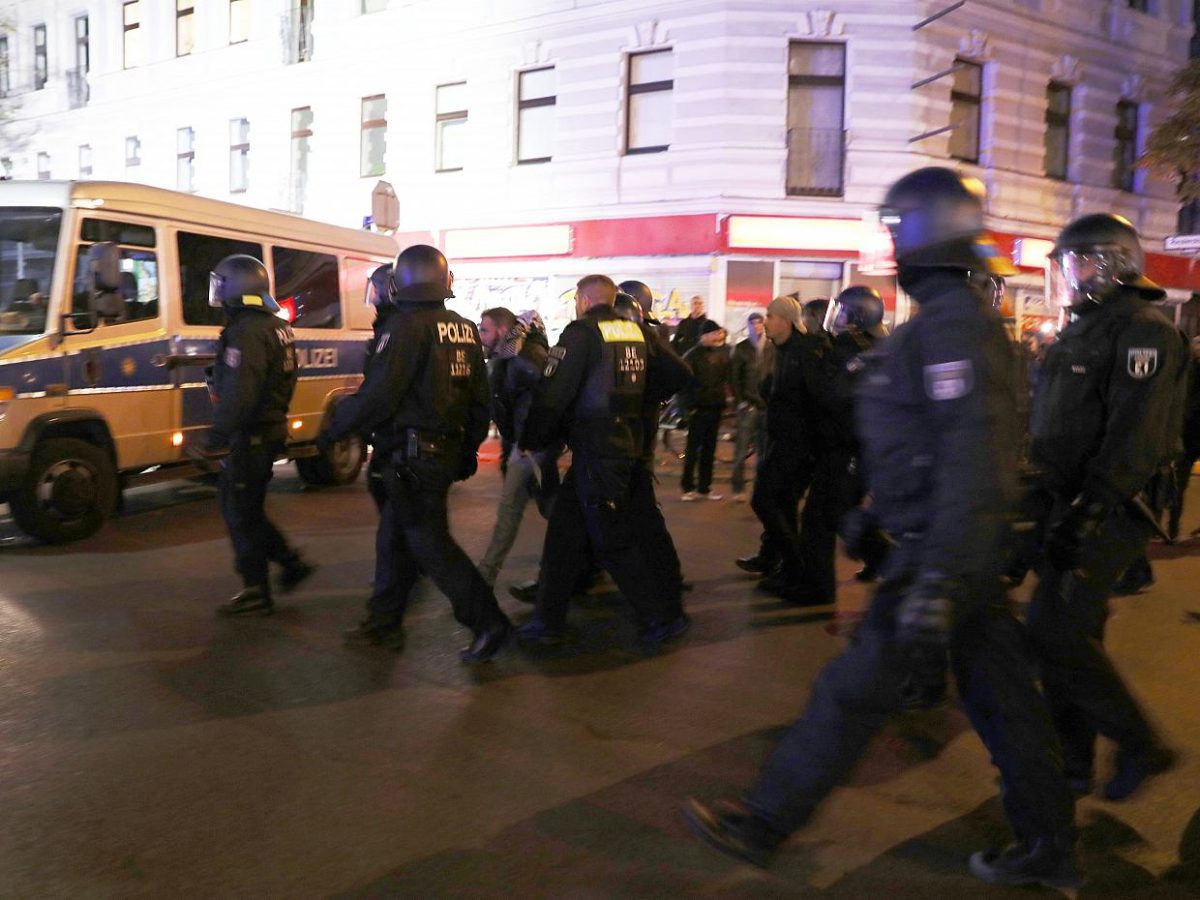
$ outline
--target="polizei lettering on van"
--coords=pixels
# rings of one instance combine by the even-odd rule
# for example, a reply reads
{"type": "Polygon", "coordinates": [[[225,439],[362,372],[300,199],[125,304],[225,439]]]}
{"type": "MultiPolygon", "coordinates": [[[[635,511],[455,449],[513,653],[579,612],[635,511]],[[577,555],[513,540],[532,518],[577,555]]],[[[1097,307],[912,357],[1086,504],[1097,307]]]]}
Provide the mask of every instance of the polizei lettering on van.
{"type": "Polygon", "coordinates": [[[296,351],[298,367],[302,369],[325,369],[338,368],[338,349],[331,347],[299,347],[296,351]]]}
{"type": "Polygon", "coordinates": [[[474,344],[476,341],[475,330],[468,322],[437,322],[438,339],[440,343],[474,344]]]}

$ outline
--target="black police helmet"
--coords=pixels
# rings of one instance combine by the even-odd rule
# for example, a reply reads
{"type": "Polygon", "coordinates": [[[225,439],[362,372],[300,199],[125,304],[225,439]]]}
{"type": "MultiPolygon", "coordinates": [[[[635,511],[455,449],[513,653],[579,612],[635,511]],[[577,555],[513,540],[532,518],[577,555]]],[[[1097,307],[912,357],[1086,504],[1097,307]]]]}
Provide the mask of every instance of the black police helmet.
{"type": "Polygon", "coordinates": [[[643,321],[643,317],[642,308],[634,296],[622,291],[617,291],[616,298],[614,304],[614,310],[616,314],[622,318],[639,323],[643,321]]]}
{"type": "Polygon", "coordinates": [[[996,270],[997,274],[1010,274],[1015,270],[984,237],[984,200],[986,193],[982,183],[944,167],[926,167],[905,175],[890,187],[879,210],[881,222],[889,229],[893,240],[895,260],[899,266],[953,268],[971,271],[996,270]]]}
{"type": "Polygon", "coordinates": [[[365,303],[369,306],[378,308],[391,303],[393,263],[387,263],[376,268],[369,277],[365,290],[365,303]]]}
{"type": "Polygon", "coordinates": [[[1051,256],[1058,257],[1065,252],[1084,253],[1109,253],[1116,263],[1115,277],[1119,283],[1139,289],[1149,299],[1160,299],[1166,295],[1162,288],[1144,275],[1145,257],[1137,231],[1126,218],[1112,213],[1096,213],[1083,216],[1066,226],[1056,240],[1051,256]]]}
{"type": "Polygon", "coordinates": [[[276,314],[280,308],[270,293],[269,277],[265,265],[255,257],[244,254],[235,254],[223,258],[210,273],[209,305],[228,309],[247,308],[258,308],[276,314]]]}
{"type": "Polygon", "coordinates": [[[653,294],[651,289],[643,282],[636,280],[627,280],[618,285],[620,291],[632,297],[640,306],[644,316],[651,313],[653,305],[653,294]]]}
{"type": "Polygon", "coordinates": [[[883,321],[885,309],[882,297],[876,289],[866,285],[852,285],[843,290],[830,306],[825,319],[825,329],[834,334],[840,334],[852,328],[871,334],[877,334],[883,321]]]}
{"type": "Polygon", "coordinates": [[[392,274],[393,300],[437,301],[455,297],[452,288],[452,276],[445,256],[437,248],[427,245],[420,244],[410,246],[399,253],[395,260],[392,274]]]}

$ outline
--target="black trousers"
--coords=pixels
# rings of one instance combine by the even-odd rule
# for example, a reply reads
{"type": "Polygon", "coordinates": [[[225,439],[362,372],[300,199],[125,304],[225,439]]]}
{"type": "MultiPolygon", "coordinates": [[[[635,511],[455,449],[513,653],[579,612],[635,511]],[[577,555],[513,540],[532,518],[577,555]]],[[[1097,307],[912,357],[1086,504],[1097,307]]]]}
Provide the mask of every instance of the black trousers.
{"type": "MultiPolygon", "coordinates": [[[[1033,665],[1022,628],[1010,612],[1000,582],[995,578],[975,583],[970,609],[958,619],[952,637],[950,661],[966,711],[1001,774],[1003,806],[1018,838],[1067,835],[1071,833],[1074,801],[1063,779],[1059,746],[1045,703],[1035,686],[1033,665]]],[[[746,797],[747,803],[781,833],[788,834],[805,825],[824,798],[849,775],[875,734],[900,707],[909,664],[894,640],[894,614],[909,576],[903,574],[881,583],[866,617],[845,650],[822,670],[814,685],[807,708],[772,753],[746,797]]]]}
{"type": "Polygon", "coordinates": [[[798,514],[799,502],[813,479],[814,461],[806,445],[768,438],[757,473],[751,500],[752,508],[764,527],[763,552],[779,556],[786,577],[799,581],[804,568],[804,551],[801,544],[798,514]]]}
{"type": "Polygon", "coordinates": [[[833,603],[836,595],[836,576],[835,565],[837,530],[842,515],[862,498],[854,496],[856,480],[850,471],[851,451],[843,448],[823,452],[814,459],[810,488],[800,516],[800,565],[794,583],[797,594],[815,602],[833,603]]]}
{"type": "Polygon", "coordinates": [[[386,513],[392,530],[387,543],[390,548],[394,589],[382,593],[377,586],[370,600],[369,613],[372,619],[382,625],[399,624],[412,589],[422,573],[427,574],[451,602],[455,619],[476,634],[498,627],[507,620],[497,603],[493,592],[449,532],[447,509],[448,490],[453,479],[449,464],[435,456],[405,461],[394,459],[388,472],[386,513]]]}
{"type": "Polygon", "coordinates": [[[397,624],[404,612],[412,585],[404,582],[398,570],[398,562],[402,557],[402,546],[396,540],[397,533],[390,507],[388,482],[392,475],[391,451],[376,449],[372,453],[367,468],[367,487],[379,513],[375,542],[375,564],[371,596],[368,602],[368,612],[372,619],[387,624],[397,624]]]}
{"type": "MultiPolygon", "coordinates": [[[[1159,738],[1110,659],[1103,645],[1111,588],[1130,563],[1143,553],[1151,531],[1149,524],[1118,507],[1084,549],[1081,565],[1071,573],[1057,570],[1044,560],[1038,568],[1038,582],[1027,613],[1027,626],[1038,659],[1043,687],[1064,751],[1066,772],[1074,777],[1091,778],[1096,734],[1101,734],[1115,742],[1122,751],[1136,755],[1155,745],[1159,738]]],[[[1050,521],[1062,515],[1070,501],[1058,497],[1050,521]]]]}
{"type": "Polygon", "coordinates": [[[219,478],[219,505],[229,533],[235,557],[235,567],[246,586],[257,586],[269,592],[269,562],[289,563],[296,556],[284,536],[265,514],[266,489],[273,476],[274,461],[284,448],[284,440],[256,435],[236,435],[232,440],[219,478]]]}
{"type": "Polygon", "coordinates": [[[700,493],[707,494],[711,487],[714,460],[722,409],[718,407],[697,407],[690,413],[684,465],[681,483],[682,491],[689,492],[698,488],[700,493]],[[695,478],[697,465],[699,470],[698,484],[695,478]]]}
{"type": "Polygon", "coordinates": [[[638,627],[648,627],[670,613],[670,603],[661,597],[662,573],[652,564],[647,547],[638,539],[643,527],[636,518],[632,487],[636,461],[619,459],[591,460],[577,454],[565,476],[547,526],[537,598],[538,614],[551,629],[561,630],[565,625],[569,602],[578,577],[593,557],[610,575],[634,610],[638,627]]]}
{"type": "Polygon", "coordinates": [[[658,617],[665,621],[672,621],[683,614],[682,589],[683,576],[680,558],[657,500],[654,485],[653,460],[642,459],[633,467],[630,496],[630,513],[637,535],[637,543],[645,552],[657,577],[656,594],[660,609],[658,617]]]}

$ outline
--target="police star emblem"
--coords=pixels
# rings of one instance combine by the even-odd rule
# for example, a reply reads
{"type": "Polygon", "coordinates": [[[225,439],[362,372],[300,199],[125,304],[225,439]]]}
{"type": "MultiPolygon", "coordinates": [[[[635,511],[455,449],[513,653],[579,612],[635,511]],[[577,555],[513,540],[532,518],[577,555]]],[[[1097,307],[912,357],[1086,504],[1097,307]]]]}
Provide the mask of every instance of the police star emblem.
{"type": "Polygon", "coordinates": [[[1135,379],[1147,379],[1154,375],[1157,370],[1158,356],[1157,348],[1132,347],[1128,349],[1127,362],[1127,370],[1130,376],[1135,379]]]}

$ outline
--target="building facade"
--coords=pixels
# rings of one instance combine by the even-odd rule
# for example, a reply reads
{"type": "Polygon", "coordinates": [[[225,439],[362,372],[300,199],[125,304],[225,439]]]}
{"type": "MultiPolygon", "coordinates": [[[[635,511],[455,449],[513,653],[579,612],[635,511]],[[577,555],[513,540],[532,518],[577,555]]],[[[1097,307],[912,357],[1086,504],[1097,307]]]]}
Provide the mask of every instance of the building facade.
{"type": "MultiPolygon", "coordinates": [[[[397,236],[432,239],[451,256],[464,312],[495,306],[540,307],[550,320],[566,320],[575,279],[596,270],[652,285],[667,318],[698,293],[732,327],[778,292],[825,297],[869,271],[879,240],[869,217],[889,182],[919,165],[950,164],[988,185],[990,225],[1023,268],[1010,287],[1019,312],[1040,316],[1045,243],[1071,217],[1097,210],[1119,211],[1138,226],[1152,251],[1177,228],[1174,186],[1134,166],[1145,136],[1165,114],[1161,99],[1171,76],[1188,58],[1194,10],[1189,0],[590,0],[28,0],[0,4],[0,173],[11,177],[129,179],[356,226],[372,213],[372,195],[385,181],[397,197],[397,236]]],[[[1152,253],[1150,269],[1181,300],[1200,284],[1185,259],[1152,253]]],[[[900,309],[890,277],[873,279],[900,309]]]]}

